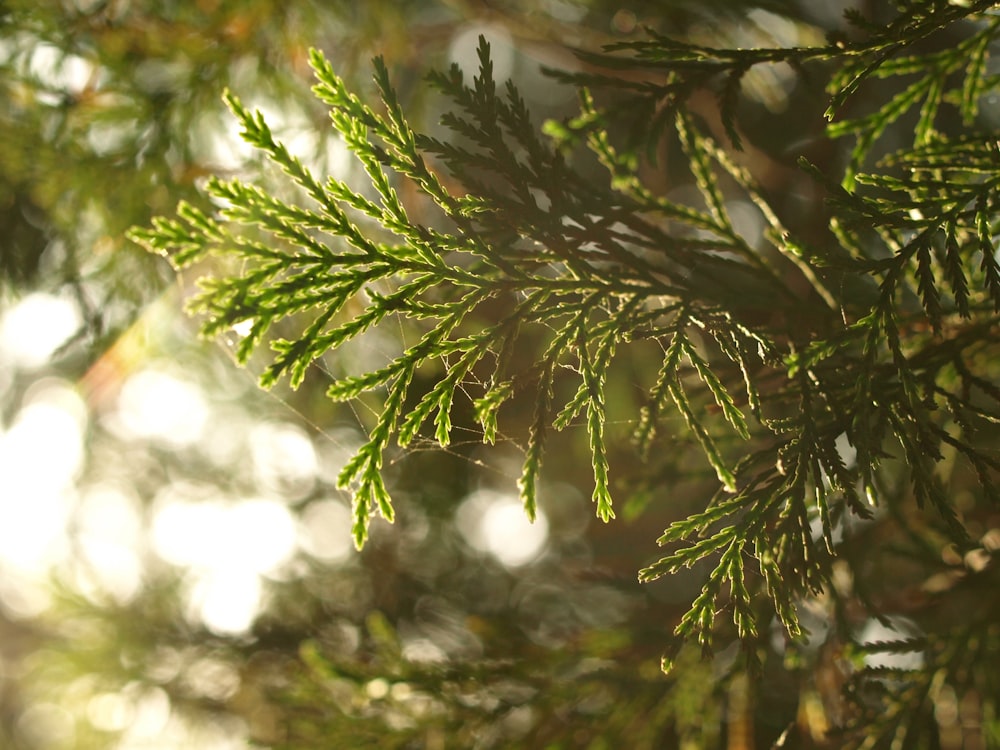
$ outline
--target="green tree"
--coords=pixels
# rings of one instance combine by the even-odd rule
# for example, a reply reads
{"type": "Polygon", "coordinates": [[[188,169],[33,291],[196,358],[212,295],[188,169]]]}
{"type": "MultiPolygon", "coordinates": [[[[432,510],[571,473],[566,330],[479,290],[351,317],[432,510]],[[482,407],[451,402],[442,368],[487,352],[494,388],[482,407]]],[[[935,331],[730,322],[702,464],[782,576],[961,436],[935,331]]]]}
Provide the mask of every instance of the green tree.
{"type": "MultiPolygon", "coordinates": [[[[169,217],[130,232],[131,239],[200,276],[191,304],[209,338],[235,338],[234,357],[279,393],[320,429],[348,416],[364,431],[331,482],[349,493],[361,570],[315,568],[275,588],[275,605],[245,640],[174,628],[153,643],[184,644],[238,672],[241,689],[219,698],[165,672],[141,626],[130,630],[128,614],[66,603],[134,637],[124,671],[139,683],[159,680],[177,706],[244,717],[257,741],[272,747],[753,747],[998,747],[997,448],[1000,281],[996,87],[988,56],[1000,26],[994,3],[924,0],[849,12],[845,28],[786,8],[721,10],[715,23],[660,3],[645,18],[597,3],[580,7],[576,24],[615,29],[618,40],[585,37],[574,59],[555,57],[548,33],[568,31],[556,14],[514,4],[492,19],[556,65],[549,77],[579,95],[575,113],[529,105],[521,83],[495,79],[492,44],[480,38],[476,71],[453,66],[428,73],[429,99],[417,98],[407,64],[376,56],[372,89],[345,75],[318,49],[309,53],[317,95],[357,168],[324,176],[289,148],[235,86],[224,96],[247,141],[277,169],[257,179],[212,176],[169,217]],[[603,586],[581,577],[570,546],[520,570],[479,563],[458,542],[456,503],[485,455],[519,453],[516,489],[525,514],[538,522],[581,514],[565,481],[584,487],[603,526],[587,536],[612,578],[603,586]],[[401,529],[380,544],[372,519],[398,516],[401,529]],[[630,564],[646,587],[638,594],[619,577],[630,564]],[[591,466],[580,482],[579,455],[591,466]]],[[[152,587],[126,611],[172,601],[152,587]]]]}

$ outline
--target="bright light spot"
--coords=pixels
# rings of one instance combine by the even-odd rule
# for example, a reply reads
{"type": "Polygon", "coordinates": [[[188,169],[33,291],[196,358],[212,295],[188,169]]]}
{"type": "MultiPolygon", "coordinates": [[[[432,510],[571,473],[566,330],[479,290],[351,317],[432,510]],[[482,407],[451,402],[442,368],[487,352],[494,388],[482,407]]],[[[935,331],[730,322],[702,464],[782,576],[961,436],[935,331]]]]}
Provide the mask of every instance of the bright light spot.
{"type": "Polygon", "coordinates": [[[493,69],[494,80],[501,82],[511,77],[515,62],[515,51],[511,34],[500,26],[472,24],[463,27],[452,40],[449,49],[449,61],[455,63],[464,71],[478,71],[480,66],[477,52],[480,34],[484,36],[490,45],[490,53],[493,69]]]}
{"type": "Polygon", "coordinates": [[[169,748],[197,748],[197,750],[247,750],[251,747],[245,722],[233,716],[214,716],[211,722],[201,720],[196,716],[187,716],[177,712],[168,717],[160,731],[153,736],[136,733],[131,726],[116,741],[114,747],[118,750],[159,750],[169,748]]]}
{"type": "Polygon", "coordinates": [[[293,518],[284,504],[271,500],[256,499],[242,501],[231,507],[227,514],[227,530],[225,542],[222,546],[228,564],[247,570],[263,574],[273,573],[290,558],[296,547],[296,532],[293,518]]]}
{"type": "Polygon", "coordinates": [[[102,157],[123,151],[139,127],[138,122],[132,118],[128,120],[110,122],[98,121],[92,122],[88,129],[86,137],[88,145],[96,156],[102,157]]]}
{"type": "Polygon", "coordinates": [[[771,37],[776,47],[793,47],[801,42],[798,25],[792,20],[760,8],[754,8],[746,14],[748,20],[754,23],[761,32],[771,37]]]}
{"type": "Polygon", "coordinates": [[[483,520],[483,532],[487,540],[487,549],[506,565],[512,567],[522,565],[535,558],[544,546],[547,536],[547,522],[540,516],[533,524],[528,520],[520,503],[514,501],[491,504],[483,520]]]}
{"type": "Polygon", "coordinates": [[[138,592],[142,582],[143,569],[140,557],[141,539],[141,522],[137,500],[114,487],[98,486],[89,489],[84,496],[77,511],[78,545],[83,558],[86,562],[86,572],[96,578],[96,583],[120,603],[129,602],[138,592]]]}
{"type": "Polygon", "coordinates": [[[242,338],[244,338],[251,333],[254,324],[254,320],[249,318],[238,322],[233,325],[232,329],[236,334],[242,338]]]}
{"type": "Polygon", "coordinates": [[[139,544],[142,528],[137,499],[116,487],[109,485],[96,485],[87,489],[81,501],[77,517],[77,525],[82,533],[104,540],[114,540],[120,545],[133,548],[139,544]]]}
{"type": "Polygon", "coordinates": [[[849,438],[846,433],[842,433],[836,438],[835,445],[836,449],[841,459],[849,470],[856,465],[857,451],[851,443],[849,438]]]}
{"type": "Polygon", "coordinates": [[[191,592],[189,604],[196,616],[211,630],[220,634],[237,634],[245,632],[249,629],[260,609],[262,593],[260,578],[254,572],[233,568],[215,570],[199,578],[191,592]]]}
{"type": "Polygon", "coordinates": [[[981,543],[988,552],[992,553],[1000,551],[1000,528],[991,528],[985,533],[981,539],[981,543]]]}
{"type": "Polygon", "coordinates": [[[205,424],[198,442],[197,449],[200,456],[223,471],[232,471],[234,466],[247,466],[247,436],[258,422],[241,404],[237,393],[235,398],[229,397],[224,403],[214,399],[211,404],[211,417],[205,424]]]}
{"type": "Polygon", "coordinates": [[[295,425],[288,423],[264,423],[255,427],[249,435],[249,445],[255,477],[260,488],[265,491],[275,492],[291,499],[302,499],[312,490],[318,466],[316,453],[312,442],[304,431],[295,425]]]}
{"type": "Polygon", "coordinates": [[[384,698],[389,694],[390,688],[388,681],[383,678],[376,678],[365,684],[365,690],[368,696],[374,700],[379,700],[384,698]]]}
{"type": "Polygon", "coordinates": [[[163,372],[152,370],[143,370],[130,377],[123,386],[118,401],[118,417],[125,431],[137,437],[161,440],[176,446],[188,445],[200,437],[208,417],[208,407],[200,389],[193,384],[163,372]]]}
{"type": "Polygon", "coordinates": [[[139,558],[135,551],[116,544],[96,541],[86,537],[79,540],[79,551],[86,563],[86,572],[95,577],[100,588],[109,594],[120,604],[124,604],[132,600],[139,591],[142,583],[142,566],[139,558]]]}
{"type": "Polygon", "coordinates": [[[31,55],[28,67],[30,73],[37,77],[40,83],[45,87],[76,92],[82,91],[87,85],[94,71],[94,67],[89,61],[76,55],[68,54],[51,44],[43,43],[36,46],[31,55]]]}
{"type": "Polygon", "coordinates": [[[274,573],[295,551],[295,526],[292,516],[284,504],[272,500],[252,499],[231,503],[216,501],[190,502],[167,502],[155,513],[152,526],[152,539],[154,548],[161,558],[175,565],[210,570],[237,568],[256,574],[274,573]]]}
{"type": "Polygon", "coordinates": [[[764,219],[759,210],[748,201],[737,200],[726,202],[725,207],[736,233],[752,246],[756,245],[762,238],[765,225],[764,219]]]}
{"type": "Polygon", "coordinates": [[[0,606],[7,616],[13,619],[29,619],[37,617],[46,611],[52,605],[52,597],[47,587],[39,576],[27,576],[16,571],[6,570],[0,578],[0,606]]]}
{"type": "MultiPolygon", "coordinates": [[[[859,644],[871,644],[880,642],[901,640],[917,636],[922,632],[910,619],[896,616],[889,616],[889,626],[884,625],[875,618],[871,618],[865,623],[857,640],[859,644]]],[[[874,652],[866,655],[865,662],[867,666],[876,667],[886,667],[900,669],[918,669],[922,667],[925,661],[923,653],[919,651],[895,653],[874,652]]]]}
{"type": "Polygon", "coordinates": [[[623,34],[630,34],[638,27],[638,20],[634,12],[630,10],[622,8],[617,11],[613,17],[611,23],[612,28],[617,32],[623,34]]]}
{"type": "Polygon", "coordinates": [[[226,563],[222,549],[224,539],[227,534],[225,505],[219,501],[185,502],[174,501],[166,503],[155,512],[152,523],[152,538],[153,548],[160,557],[173,565],[206,568],[226,563]]]}
{"type": "Polygon", "coordinates": [[[578,22],[586,15],[587,9],[576,2],[570,2],[567,0],[547,0],[545,3],[545,10],[554,18],[560,21],[568,23],[578,22]]]}
{"type": "Polygon", "coordinates": [[[975,549],[967,552],[964,557],[963,561],[967,567],[974,572],[982,572],[990,563],[992,559],[992,555],[987,551],[983,549],[975,549]]]}
{"type": "Polygon", "coordinates": [[[207,111],[194,118],[189,132],[190,146],[195,158],[211,164],[213,169],[230,172],[242,169],[253,157],[253,148],[240,137],[241,127],[234,118],[217,111],[207,111]]]}
{"type": "Polygon", "coordinates": [[[350,510],[345,504],[336,500],[323,500],[310,504],[302,514],[299,532],[299,542],[303,550],[313,557],[328,563],[336,563],[348,558],[354,548],[350,532],[352,521],[350,510]]]}
{"type": "Polygon", "coordinates": [[[25,397],[26,403],[7,432],[0,434],[0,561],[26,573],[42,574],[65,554],[67,522],[73,499],[72,484],[83,463],[82,431],[85,425],[86,411],[78,395],[60,381],[46,380],[35,385],[25,397]]]}
{"type": "Polygon", "coordinates": [[[87,706],[87,715],[93,725],[106,731],[116,731],[113,725],[127,717],[128,721],[119,737],[115,738],[114,747],[118,750],[158,750],[162,748],[197,748],[201,750],[247,750],[249,746],[247,727],[242,720],[228,716],[218,716],[207,722],[172,710],[170,698],[161,688],[148,688],[133,682],[124,688],[118,696],[106,694],[96,696],[87,706]]]}
{"type": "Polygon", "coordinates": [[[130,701],[120,693],[104,693],[92,697],[88,703],[86,711],[87,717],[92,725],[97,729],[108,732],[118,732],[124,729],[132,723],[133,709],[130,701]]]}
{"type": "MultiPolygon", "coordinates": [[[[262,589],[260,576],[276,573],[292,556],[296,548],[296,531],[294,519],[285,504],[274,500],[252,499],[234,502],[183,499],[185,488],[175,489],[160,498],[153,517],[151,533],[153,548],[161,558],[172,564],[190,568],[194,581],[188,601],[190,614],[218,633],[239,633],[248,630],[260,610],[262,589]]],[[[198,495],[196,489],[186,488],[188,495],[198,495]]]]}
{"type": "Polygon", "coordinates": [[[13,484],[14,489],[28,491],[39,487],[58,488],[70,485],[77,476],[83,461],[82,433],[86,426],[87,412],[84,402],[70,385],[58,379],[45,379],[33,385],[25,395],[23,407],[5,436],[0,436],[0,466],[4,467],[0,475],[0,486],[13,484]]]}
{"type": "Polygon", "coordinates": [[[326,149],[320,162],[323,168],[316,170],[321,173],[348,177],[352,171],[355,164],[352,153],[341,137],[327,137],[326,142],[326,149]]]}
{"type": "Polygon", "coordinates": [[[400,702],[404,702],[411,697],[413,691],[410,685],[404,682],[398,682],[393,684],[390,691],[392,699],[400,702]]]}
{"type": "Polygon", "coordinates": [[[81,321],[77,307],[69,299],[42,293],[32,293],[23,298],[5,313],[0,321],[0,355],[10,362],[25,368],[36,368],[45,364],[56,350],[68,340],[79,328],[81,321]]]}
{"type": "Polygon", "coordinates": [[[320,478],[331,485],[337,485],[339,473],[365,441],[357,430],[345,427],[338,427],[324,432],[324,440],[320,441],[318,448],[320,453],[317,472],[320,478]]]}
{"type": "Polygon", "coordinates": [[[133,717],[129,725],[126,737],[130,739],[146,739],[160,736],[167,726],[171,716],[171,709],[170,700],[165,691],[159,688],[146,688],[139,691],[127,691],[138,693],[133,700],[133,717]]]}
{"type": "Polygon", "coordinates": [[[491,554],[507,567],[518,567],[535,559],[544,548],[548,535],[548,524],[544,515],[539,510],[535,523],[529,521],[520,503],[515,498],[488,490],[480,490],[469,497],[459,508],[456,515],[457,526],[471,547],[491,554]]]}
{"type": "Polygon", "coordinates": [[[402,651],[402,655],[405,660],[412,663],[435,664],[441,664],[448,661],[448,655],[444,650],[432,641],[426,638],[418,638],[406,642],[403,646],[402,651]]]}

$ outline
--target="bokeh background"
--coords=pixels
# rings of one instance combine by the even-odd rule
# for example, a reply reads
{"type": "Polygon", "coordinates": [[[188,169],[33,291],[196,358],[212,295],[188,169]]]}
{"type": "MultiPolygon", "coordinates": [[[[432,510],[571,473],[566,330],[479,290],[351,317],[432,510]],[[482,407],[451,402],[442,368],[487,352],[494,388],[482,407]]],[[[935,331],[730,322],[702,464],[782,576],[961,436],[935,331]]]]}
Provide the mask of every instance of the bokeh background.
{"type": "MultiPolygon", "coordinates": [[[[426,70],[455,62],[472,72],[479,33],[492,41],[496,78],[514,77],[538,122],[575,111],[575,91],[543,76],[541,65],[574,70],[573,46],[588,49],[640,35],[644,25],[681,38],[738,46],[812,44],[840,25],[845,3],[765,3],[592,0],[327,0],[3,0],[0,4],[0,585],[0,747],[21,750],[290,747],[738,747],[767,746],[805,705],[822,714],[837,678],[823,645],[830,618],[821,601],[803,612],[814,637],[791,655],[776,630],[766,694],[728,673],[738,654],[682,654],[674,676],[662,676],[658,660],[674,625],[700,586],[701,571],[640,587],[635,572],[655,557],[658,531],[703,500],[712,479],[700,464],[666,487],[630,453],[625,419],[608,427],[621,447],[613,465],[625,511],[608,527],[592,518],[585,433],[572,431],[546,458],[542,513],[534,526],[525,521],[515,494],[528,414],[509,413],[497,446],[484,448],[478,432],[463,425],[446,451],[429,440],[393,458],[386,470],[400,516],[394,527],[377,520],[362,554],[350,545],[349,498],[335,488],[337,473],[372,422],[368,404],[332,405],[322,394],[332,378],[382,360],[399,344],[374,341],[323,360],[298,391],[257,389],[254,371],[235,367],[228,341],[202,341],[182,308],[194,282],[125,240],[126,228],[172,212],[179,199],[202,202],[197,186],[211,173],[275,184],[275,175],[242,142],[219,96],[225,86],[265,113],[274,131],[315,170],[351,180],[353,164],[309,90],[308,47],[319,46],[356,91],[370,95],[370,57],[383,54],[413,122],[432,131],[443,105],[421,83],[426,70]]],[[[817,164],[830,157],[821,137],[822,87],[777,66],[749,74],[741,107],[753,157],[806,236],[822,218],[815,192],[792,164],[804,150],[817,164]]],[[[680,197],[691,188],[649,170],[651,184],[680,197]]],[[[620,404],[638,399],[627,378],[609,386],[620,404]]],[[[885,638],[885,626],[861,621],[860,638],[885,638]]],[[[743,234],[761,232],[747,209],[743,234]]]]}

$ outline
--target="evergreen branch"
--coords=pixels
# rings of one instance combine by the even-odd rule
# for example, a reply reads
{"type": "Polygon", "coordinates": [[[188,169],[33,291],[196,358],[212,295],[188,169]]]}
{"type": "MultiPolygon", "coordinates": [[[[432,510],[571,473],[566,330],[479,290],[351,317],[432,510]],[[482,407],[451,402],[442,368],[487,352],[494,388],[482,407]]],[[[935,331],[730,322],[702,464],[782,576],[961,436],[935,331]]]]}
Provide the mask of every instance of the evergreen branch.
{"type": "Polygon", "coordinates": [[[393,522],[394,512],[389,495],[381,475],[383,455],[401,412],[403,401],[414,372],[414,366],[404,366],[391,386],[382,412],[368,440],[342,469],[338,475],[337,482],[339,487],[346,488],[355,480],[359,480],[353,499],[352,507],[353,519],[352,532],[356,547],[360,550],[367,538],[371,513],[376,507],[386,521],[393,522]]]}
{"type": "Polygon", "coordinates": [[[744,440],[748,440],[750,436],[744,415],[736,406],[732,398],[722,383],[712,370],[708,362],[700,356],[692,346],[684,344],[684,353],[695,368],[699,377],[709,389],[718,405],[722,410],[726,419],[744,440]]]}
{"type": "Polygon", "coordinates": [[[314,361],[369,332],[407,323],[400,354],[385,365],[330,384],[329,398],[347,401],[384,387],[384,400],[367,440],[339,473],[338,484],[354,489],[352,535],[360,548],[374,512],[391,521],[395,512],[382,469],[391,440],[410,446],[430,420],[441,447],[452,439],[456,389],[468,390],[485,443],[496,441],[500,408],[524,391],[533,403],[518,490],[527,516],[534,520],[548,430],[587,429],[597,515],[606,522],[615,516],[611,497],[608,372],[627,349],[642,363],[654,345],[663,352],[633,436],[646,459],[669,400],[679,415],[678,445],[700,448],[722,486],[701,509],[667,527],[657,542],[677,547],[639,573],[645,582],[710,559],[713,568],[673,634],[710,650],[725,607],[747,651],[760,635],[753,597],[765,595],[791,638],[802,634],[794,603],[829,586],[846,511],[870,519],[875,501],[897,515],[904,494],[933,509],[956,541],[971,544],[938,468],[943,454],[964,456],[986,497],[996,497],[997,460],[976,440],[996,420],[1000,393],[982,362],[993,355],[1000,287],[996,245],[1000,152],[992,134],[945,135],[951,105],[971,127],[985,93],[1000,83],[984,73],[1000,19],[981,19],[991,4],[919,1],[886,26],[866,25],[859,41],[780,50],[718,50],[657,36],[615,45],[588,59],[611,70],[646,69],[656,80],[625,82],[584,72],[563,76],[601,86],[615,80],[643,116],[624,146],[612,131],[621,114],[584,88],[577,117],[536,128],[515,85],[497,86],[488,43],[480,39],[478,73],[468,86],[458,68],[430,75],[430,83],[454,103],[441,122],[455,137],[436,138],[417,132],[406,117],[384,60],[375,60],[376,108],[351,93],[320,52],[311,52],[317,96],[331,108],[331,120],[372,187],[360,192],[334,176],[320,181],[274,137],[262,116],[225,95],[248,140],[306,194],[308,208],[239,181],[209,180],[207,192],[225,206],[211,216],[182,203],[176,220],[159,219],[129,236],[182,267],[215,255],[230,263],[206,282],[192,304],[209,336],[249,321],[236,358],[244,363],[280,322],[296,331],[270,343],[274,355],[260,380],[267,387],[286,375],[298,387],[314,361]],[[844,180],[802,164],[828,192],[833,239],[794,239],[760,183],[711,136],[689,100],[697,90],[715,85],[721,126],[736,149],[742,137],[737,109],[743,77],[756,64],[837,62],[830,88],[830,118],[873,77],[895,85],[895,92],[877,111],[830,124],[826,135],[856,139],[844,180]],[[635,142],[658,145],[670,123],[701,199],[686,206],[649,188],[635,142]],[[731,191],[750,201],[765,219],[772,248],[753,246],[730,218],[731,191]],[[964,17],[981,21],[953,48],[923,52],[917,43],[964,17]],[[913,140],[872,167],[870,158],[904,114],[917,117],[913,140]],[[608,172],[601,185],[573,160],[576,145],[586,146],[608,172]],[[747,409],[764,428],[752,430],[733,390],[745,388],[747,409]],[[905,462],[910,488],[894,493],[895,471],[905,462]],[[853,466],[837,448],[843,434],[857,453],[853,466]],[[756,558],[763,583],[748,579],[744,565],[756,558]],[[802,312],[819,298],[825,307],[817,317],[802,312]]]}
{"type": "Polygon", "coordinates": [[[328,209],[332,209],[330,198],[308,169],[303,166],[300,160],[292,155],[282,143],[276,141],[262,114],[258,111],[251,113],[233,93],[227,89],[223,94],[223,100],[243,126],[240,136],[249,144],[265,151],[273,162],[277,164],[321,206],[328,209]]]}
{"type": "Polygon", "coordinates": [[[639,577],[642,582],[649,582],[655,580],[665,575],[676,573],[683,568],[688,568],[705,557],[732,543],[736,535],[736,527],[726,527],[712,535],[659,560],[655,563],[639,571],[639,577]]]}
{"type": "Polygon", "coordinates": [[[537,487],[549,418],[552,405],[553,360],[547,358],[542,368],[536,393],[534,413],[530,428],[527,448],[518,487],[522,504],[529,519],[535,521],[537,513],[537,487]]]}
{"type": "Polygon", "coordinates": [[[699,420],[695,416],[685,393],[676,376],[667,382],[666,387],[667,392],[673,400],[692,433],[701,446],[704,453],[715,471],[719,481],[730,492],[736,492],[736,481],[731,471],[727,467],[712,438],[699,420]]]}
{"type": "Polygon", "coordinates": [[[947,227],[945,245],[946,249],[945,264],[945,271],[950,285],[956,308],[961,316],[966,319],[970,319],[969,296],[969,289],[956,236],[955,224],[950,222],[947,227]]]}
{"type": "Polygon", "coordinates": [[[668,386],[675,378],[675,373],[684,352],[685,339],[683,329],[687,316],[683,310],[675,318],[673,325],[673,335],[670,346],[666,350],[658,372],[656,381],[649,393],[647,404],[641,409],[640,418],[633,436],[641,455],[647,455],[655,432],[656,421],[669,395],[668,386]]]}
{"type": "Polygon", "coordinates": [[[727,234],[734,234],[733,228],[724,204],[724,199],[712,170],[704,144],[705,139],[699,136],[688,118],[679,110],[677,115],[676,126],[679,137],[695,177],[696,183],[704,198],[717,227],[727,234]]]}

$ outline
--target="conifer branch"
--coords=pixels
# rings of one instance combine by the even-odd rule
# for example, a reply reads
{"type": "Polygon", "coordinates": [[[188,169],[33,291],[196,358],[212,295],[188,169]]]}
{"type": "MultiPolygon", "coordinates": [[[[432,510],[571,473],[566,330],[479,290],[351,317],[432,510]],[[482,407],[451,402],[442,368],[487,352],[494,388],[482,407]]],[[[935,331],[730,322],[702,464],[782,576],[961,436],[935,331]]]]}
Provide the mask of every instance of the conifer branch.
{"type": "Polygon", "coordinates": [[[285,376],[297,387],[317,358],[401,320],[415,327],[419,339],[382,367],[333,382],[327,395],[338,401],[381,390],[385,397],[367,441],[339,472],[339,485],[354,489],[352,534],[360,548],[375,512],[390,521],[395,511],[381,470],[391,439],[407,447],[427,428],[442,447],[451,441],[456,391],[469,392],[484,443],[496,441],[501,409],[524,392],[532,405],[518,490],[528,518],[536,518],[544,451],[552,433],[578,426],[588,434],[596,515],[606,522],[615,517],[608,430],[608,373],[636,341],[654,342],[662,352],[633,432],[638,452],[648,459],[665,423],[678,427],[677,444],[695,449],[719,488],[701,510],[666,527],[658,541],[672,550],[639,572],[645,582],[710,559],[712,571],[673,634],[711,651],[725,611],[749,656],[761,635],[759,602],[765,602],[793,639],[802,633],[794,603],[827,588],[849,516],[867,519],[902,502],[884,481],[891,455],[899,453],[909,474],[909,496],[932,512],[941,533],[966,550],[973,542],[937,471],[946,450],[970,464],[985,496],[997,500],[997,459],[970,438],[976,426],[1000,421],[1000,391],[982,369],[1000,329],[1000,263],[997,259],[1000,159],[995,134],[975,131],[981,99],[1000,84],[985,73],[987,55],[1000,30],[989,2],[945,3],[927,0],[857,41],[786,49],[724,50],[678,42],[654,33],[583,57],[609,72],[558,74],[581,87],[579,114],[536,128],[516,86],[495,82],[489,44],[480,39],[478,72],[469,84],[458,68],[431,74],[428,82],[454,103],[440,120],[453,138],[418,133],[408,119],[383,60],[373,63],[378,107],[353,94],[319,51],[311,52],[316,94],[371,185],[359,192],[337,177],[318,178],[274,137],[264,118],[225,94],[245,138],[287,174],[302,199],[283,199],[239,180],[210,180],[205,191],[225,206],[210,216],[189,205],[130,236],[183,268],[215,256],[236,261],[208,278],[193,303],[208,336],[251,321],[236,358],[245,363],[276,325],[294,332],[268,342],[274,356],[260,380],[268,388],[285,376]],[[829,119],[846,112],[851,97],[875,79],[911,78],[875,111],[830,123],[827,137],[855,139],[845,173],[832,177],[803,161],[803,167],[827,192],[831,243],[799,241],[749,169],[740,166],[689,104],[695,91],[715,86],[723,131],[738,149],[740,84],[751,67],[784,61],[800,67],[820,61],[837,65],[829,85],[829,119]],[[688,204],[657,194],[642,180],[643,146],[669,138],[681,150],[700,198],[688,204]],[[638,138],[621,142],[611,136],[622,109],[600,99],[612,81],[641,112],[655,113],[638,138]],[[755,205],[770,231],[760,244],[741,236],[729,211],[732,195],[755,205]],[[873,165],[871,155],[912,111],[916,130],[896,151],[873,165]],[[934,33],[970,17],[978,20],[960,44],[934,49],[934,33]],[[594,181],[573,161],[585,147],[607,172],[605,182],[594,181]],[[644,70],[652,79],[623,84],[614,72],[644,70]],[[968,129],[951,135],[944,122],[950,107],[968,129]],[[415,190],[430,207],[416,212],[401,185],[415,190]],[[433,379],[420,394],[411,391],[424,373],[433,379]],[[748,560],[755,559],[760,579],[747,574],[748,560]],[[845,459],[845,439],[857,457],[845,459]]]}

